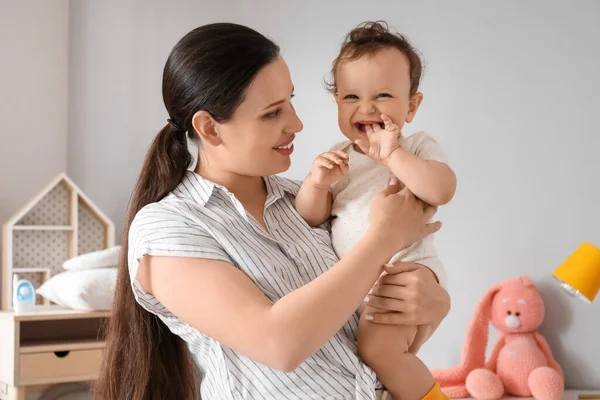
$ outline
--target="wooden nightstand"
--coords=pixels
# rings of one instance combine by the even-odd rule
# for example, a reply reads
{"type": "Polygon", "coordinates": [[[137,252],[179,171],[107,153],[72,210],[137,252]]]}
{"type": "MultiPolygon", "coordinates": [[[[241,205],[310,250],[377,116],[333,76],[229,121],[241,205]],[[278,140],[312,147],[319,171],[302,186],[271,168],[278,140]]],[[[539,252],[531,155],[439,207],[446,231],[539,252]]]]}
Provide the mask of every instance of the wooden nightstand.
{"type": "Polygon", "coordinates": [[[85,312],[52,307],[39,307],[35,312],[17,315],[13,312],[0,312],[0,400],[24,400],[27,387],[50,385],[62,383],[89,381],[97,379],[99,367],[104,346],[103,328],[110,312],[85,312]]]}

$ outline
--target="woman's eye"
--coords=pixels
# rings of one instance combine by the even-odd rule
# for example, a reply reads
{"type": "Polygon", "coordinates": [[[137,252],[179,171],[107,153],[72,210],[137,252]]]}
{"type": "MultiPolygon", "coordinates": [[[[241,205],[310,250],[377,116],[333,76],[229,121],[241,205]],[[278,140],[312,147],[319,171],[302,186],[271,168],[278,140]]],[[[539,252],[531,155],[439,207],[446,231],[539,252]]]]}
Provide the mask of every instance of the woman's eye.
{"type": "Polygon", "coordinates": [[[280,114],[281,110],[282,109],[278,109],[268,114],[264,115],[264,118],[271,119],[276,117],[280,114]]]}
{"type": "MultiPolygon", "coordinates": [[[[275,110],[274,111],[263,116],[263,118],[268,119],[272,119],[276,117],[281,113],[282,109],[283,108],[279,108],[275,110]]],[[[292,94],[290,97],[290,105],[295,95],[295,94],[292,94]]],[[[293,109],[293,106],[292,107],[293,109]]]]}

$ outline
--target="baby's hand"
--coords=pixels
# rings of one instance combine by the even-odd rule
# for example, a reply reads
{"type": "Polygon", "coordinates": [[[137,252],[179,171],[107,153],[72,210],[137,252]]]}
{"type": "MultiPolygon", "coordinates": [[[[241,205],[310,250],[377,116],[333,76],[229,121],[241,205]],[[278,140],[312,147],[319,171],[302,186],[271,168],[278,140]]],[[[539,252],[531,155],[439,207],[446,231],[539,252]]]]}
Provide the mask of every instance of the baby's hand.
{"type": "Polygon", "coordinates": [[[328,189],[334,183],[340,180],[344,174],[349,170],[348,161],[349,157],[347,153],[341,150],[334,150],[322,154],[317,157],[313,164],[310,178],[312,181],[313,186],[322,189],[328,189]]]}
{"type": "Polygon", "coordinates": [[[386,115],[382,113],[381,117],[384,123],[385,129],[382,129],[378,124],[368,125],[365,128],[367,134],[367,138],[360,138],[355,141],[356,145],[370,158],[376,162],[386,165],[395,149],[400,148],[399,140],[401,135],[400,128],[386,115]]]}

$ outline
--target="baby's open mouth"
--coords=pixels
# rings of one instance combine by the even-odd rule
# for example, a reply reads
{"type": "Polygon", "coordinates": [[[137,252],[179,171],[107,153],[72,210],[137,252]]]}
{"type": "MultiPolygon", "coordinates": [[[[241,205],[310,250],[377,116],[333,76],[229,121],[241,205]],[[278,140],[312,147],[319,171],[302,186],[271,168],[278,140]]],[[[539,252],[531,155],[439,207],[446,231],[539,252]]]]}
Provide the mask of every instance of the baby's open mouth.
{"type": "Polygon", "coordinates": [[[361,132],[361,133],[366,134],[366,126],[369,125],[379,125],[383,130],[384,126],[383,122],[377,121],[360,121],[355,123],[354,124],[355,128],[361,132]]]}

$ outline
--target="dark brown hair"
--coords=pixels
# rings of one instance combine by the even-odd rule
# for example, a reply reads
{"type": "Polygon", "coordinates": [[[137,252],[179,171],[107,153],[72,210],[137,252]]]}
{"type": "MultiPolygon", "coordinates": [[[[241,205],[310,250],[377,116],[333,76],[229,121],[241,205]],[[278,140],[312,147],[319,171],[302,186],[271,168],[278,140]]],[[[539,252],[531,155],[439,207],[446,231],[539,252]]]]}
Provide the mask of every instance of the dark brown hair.
{"type": "Polygon", "coordinates": [[[192,117],[197,111],[204,110],[209,112],[216,121],[223,122],[229,120],[244,98],[245,91],[259,71],[279,57],[279,47],[261,34],[247,27],[228,23],[220,23],[202,26],[191,31],[178,42],[170,53],[163,72],[162,88],[163,100],[172,123],[165,125],[155,138],[147,154],[130,202],[122,241],[117,284],[112,314],[106,328],[107,341],[99,378],[94,387],[94,398],[100,400],[192,400],[199,397],[199,379],[193,360],[184,341],[169,330],[157,316],[146,311],[134,300],[128,268],[128,235],[130,226],[137,212],[150,203],[159,201],[179,184],[192,160],[187,148],[187,138],[196,139],[192,125],[192,117]]]}
{"type": "Polygon", "coordinates": [[[391,32],[388,27],[387,23],[380,21],[374,22],[363,22],[347,34],[337,57],[334,61],[331,73],[331,81],[326,82],[327,89],[333,94],[337,93],[336,77],[337,71],[342,61],[351,61],[356,60],[366,55],[371,56],[383,49],[390,48],[394,48],[398,50],[406,56],[409,62],[410,90],[410,95],[415,94],[418,90],[422,74],[423,64],[420,54],[411,44],[406,37],[400,34],[391,32]]]}

